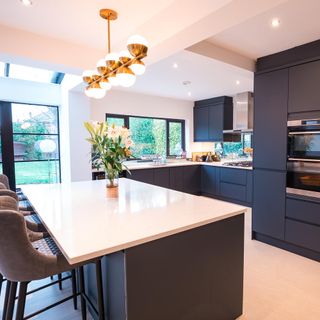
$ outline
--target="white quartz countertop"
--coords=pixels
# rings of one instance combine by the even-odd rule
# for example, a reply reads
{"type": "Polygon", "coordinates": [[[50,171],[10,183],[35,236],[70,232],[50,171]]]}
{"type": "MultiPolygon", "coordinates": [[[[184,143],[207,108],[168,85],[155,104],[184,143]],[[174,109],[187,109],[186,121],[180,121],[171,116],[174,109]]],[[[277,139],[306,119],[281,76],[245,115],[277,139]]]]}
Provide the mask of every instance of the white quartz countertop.
{"type": "Polygon", "coordinates": [[[195,162],[184,160],[170,160],[166,162],[168,163],[157,165],[151,162],[126,161],[124,164],[129,168],[129,170],[143,169],[158,168],[168,167],[183,166],[190,166],[199,165],[212,166],[239,169],[252,170],[252,167],[231,166],[227,166],[225,165],[226,163],[243,161],[249,161],[251,160],[240,159],[233,160],[227,159],[229,160],[223,160],[219,162],[195,162]]]}
{"type": "Polygon", "coordinates": [[[247,208],[234,204],[204,197],[187,194],[127,179],[121,178],[119,182],[119,193],[118,198],[109,198],[106,193],[105,180],[101,180],[69,183],[40,185],[26,185],[21,188],[28,198],[44,224],[69,262],[73,264],[104,255],[197,227],[240,214],[245,212],[247,208]]]}

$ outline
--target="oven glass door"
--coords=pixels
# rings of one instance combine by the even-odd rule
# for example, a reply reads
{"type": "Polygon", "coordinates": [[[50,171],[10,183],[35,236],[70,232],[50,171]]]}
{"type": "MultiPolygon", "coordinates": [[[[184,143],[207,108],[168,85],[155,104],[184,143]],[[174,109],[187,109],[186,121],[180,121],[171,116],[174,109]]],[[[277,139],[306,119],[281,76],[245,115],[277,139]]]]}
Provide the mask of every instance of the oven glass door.
{"type": "Polygon", "coordinates": [[[320,160],[320,131],[299,132],[295,132],[291,131],[293,132],[289,132],[288,139],[288,154],[289,158],[306,159],[315,159],[320,160]]]}
{"type": "Polygon", "coordinates": [[[299,161],[289,161],[287,167],[287,187],[295,189],[320,192],[320,163],[305,162],[299,161]]]}

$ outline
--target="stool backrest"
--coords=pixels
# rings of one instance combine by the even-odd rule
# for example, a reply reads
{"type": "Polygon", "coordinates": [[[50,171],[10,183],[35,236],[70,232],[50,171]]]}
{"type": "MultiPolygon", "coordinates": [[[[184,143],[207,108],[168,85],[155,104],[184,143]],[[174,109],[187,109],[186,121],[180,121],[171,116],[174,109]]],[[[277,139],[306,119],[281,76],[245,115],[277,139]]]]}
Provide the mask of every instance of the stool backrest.
{"type": "Polygon", "coordinates": [[[6,175],[2,174],[0,174],[0,183],[3,183],[6,187],[6,188],[10,190],[9,181],[8,177],[6,175]]]}
{"type": "Polygon", "coordinates": [[[17,201],[19,201],[18,195],[13,191],[12,190],[4,189],[0,189],[0,197],[3,196],[9,196],[16,200],[17,201]]]}
{"type": "Polygon", "coordinates": [[[27,235],[26,224],[24,217],[17,211],[13,210],[0,210],[0,272],[3,276],[12,281],[31,281],[33,280],[42,279],[60,272],[56,272],[57,266],[57,261],[58,257],[53,255],[44,255],[34,249],[27,235]]]}

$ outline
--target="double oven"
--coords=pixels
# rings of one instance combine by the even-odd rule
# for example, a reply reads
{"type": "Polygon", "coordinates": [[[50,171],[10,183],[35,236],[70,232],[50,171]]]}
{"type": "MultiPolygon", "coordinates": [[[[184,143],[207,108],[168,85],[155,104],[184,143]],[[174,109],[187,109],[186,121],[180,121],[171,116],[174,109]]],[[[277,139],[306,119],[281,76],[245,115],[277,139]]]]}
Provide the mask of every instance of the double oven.
{"type": "Polygon", "coordinates": [[[291,193],[300,195],[320,198],[320,118],[318,119],[296,120],[288,121],[288,140],[287,181],[287,193],[291,193]]]}

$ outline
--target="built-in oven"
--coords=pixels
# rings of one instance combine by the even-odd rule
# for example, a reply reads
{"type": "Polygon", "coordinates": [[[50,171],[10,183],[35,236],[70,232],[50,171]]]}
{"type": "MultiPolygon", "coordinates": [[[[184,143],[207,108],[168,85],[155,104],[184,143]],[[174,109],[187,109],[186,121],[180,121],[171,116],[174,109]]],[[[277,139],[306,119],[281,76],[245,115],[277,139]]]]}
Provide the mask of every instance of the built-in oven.
{"type": "Polygon", "coordinates": [[[295,194],[305,196],[320,198],[320,162],[306,161],[287,161],[287,193],[295,194]]]}
{"type": "Polygon", "coordinates": [[[320,119],[310,119],[308,120],[294,120],[288,121],[288,160],[316,161],[320,161],[320,119]]]}

